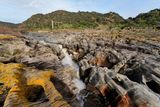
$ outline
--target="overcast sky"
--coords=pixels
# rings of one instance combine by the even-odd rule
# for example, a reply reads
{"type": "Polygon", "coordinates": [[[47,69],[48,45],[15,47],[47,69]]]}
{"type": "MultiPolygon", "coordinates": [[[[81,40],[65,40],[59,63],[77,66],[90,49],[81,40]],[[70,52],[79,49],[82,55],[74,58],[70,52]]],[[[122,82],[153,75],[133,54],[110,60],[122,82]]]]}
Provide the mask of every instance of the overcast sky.
{"type": "Polygon", "coordinates": [[[113,11],[118,13],[125,18],[131,17],[135,17],[137,15],[142,12],[148,12],[148,11],[156,8],[160,8],[160,0],[0,0],[0,21],[5,21],[9,22],[18,23],[22,22],[34,14],[39,13],[48,13],[57,10],[80,11],[95,11],[103,13],[107,13],[108,12],[113,11]]]}

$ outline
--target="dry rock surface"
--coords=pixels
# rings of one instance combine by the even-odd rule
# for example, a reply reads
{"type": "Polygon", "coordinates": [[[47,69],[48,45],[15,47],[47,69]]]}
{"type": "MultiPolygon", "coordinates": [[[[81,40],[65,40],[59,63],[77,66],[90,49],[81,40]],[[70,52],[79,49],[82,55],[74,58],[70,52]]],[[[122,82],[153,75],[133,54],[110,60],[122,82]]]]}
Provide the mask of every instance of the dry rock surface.
{"type": "Polygon", "coordinates": [[[0,106],[9,107],[38,107],[36,106],[45,107],[117,107],[160,107],[160,39],[159,41],[160,32],[156,31],[157,36],[152,36],[151,32],[149,37],[147,32],[143,31],[144,35],[138,35],[138,31],[122,31],[116,32],[112,31],[90,30],[85,30],[83,31],[76,31],[44,33],[28,33],[18,37],[6,37],[0,38],[0,106]]]}

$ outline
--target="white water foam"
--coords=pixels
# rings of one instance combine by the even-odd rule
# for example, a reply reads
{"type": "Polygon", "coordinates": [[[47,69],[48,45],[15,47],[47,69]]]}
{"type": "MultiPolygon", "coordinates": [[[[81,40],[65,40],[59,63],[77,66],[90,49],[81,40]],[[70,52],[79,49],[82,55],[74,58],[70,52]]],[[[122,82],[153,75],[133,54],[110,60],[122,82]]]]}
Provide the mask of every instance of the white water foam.
{"type": "Polygon", "coordinates": [[[77,72],[79,72],[79,68],[78,64],[77,64],[73,61],[71,56],[68,54],[67,49],[63,48],[62,51],[63,52],[65,56],[62,60],[62,64],[64,65],[68,65],[73,67],[77,72]]]}
{"type": "Polygon", "coordinates": [[[78,64],[73,61],[71,56],[68,54],[67,49],[63,48],[62,45],[60,45],[58,46],[62,49],[62,53],[63,52],[65,56],[62,60],[62,64],[64,65],[68,65],[72,67],[76,70],[77,74],[77,78],[75,78],[72,80],[76,87],[78,92],[76,96],[80,103],[80,106],[83,107],[84,103],[83,100],[84,99],[80,97],[82,96],[79,96],[79,92],[84,89],[86,88],[86,87],[85,83],[81,80],[79,78],[79,68],[78,64]]]}
{"type": "Polygon", "coordinates": [[[78,90],[78,92],[79,92],[87,87],[86,86],[80,79],[75,79],[77,78],[73,79],[73,81],[76,86],[78,90]]]}

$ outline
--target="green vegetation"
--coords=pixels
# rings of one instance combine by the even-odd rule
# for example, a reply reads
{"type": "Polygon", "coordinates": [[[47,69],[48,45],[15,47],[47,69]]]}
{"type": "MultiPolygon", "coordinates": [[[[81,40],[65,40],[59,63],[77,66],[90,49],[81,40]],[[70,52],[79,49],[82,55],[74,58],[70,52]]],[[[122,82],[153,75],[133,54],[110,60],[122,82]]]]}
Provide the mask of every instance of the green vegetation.
{"type": "Polygon", "coordinates": [[[134,18],[130,18],[128,19],[126,24],[124,25],[129,26],[140,28],[153,27],[154,28],[158,26],[160,26],[160,9],[155,9],[153,10],[152,10],[147,13],[142,13],[138,15],[138,16],[134,18]]]}
{"type": "MultiPolygon", "coordinates": [[[[7,34],[15,36],[19,36],[20,34],[19,30],[16,28],[18,28],[18,24],[16,24],[5,22],[1,22],[0,20],[0,34],[6,34],[9,35],[7,34]]],[[[2,35],[0,35],[1,36],[0,39],[3,38],[2,35]]],[[[6,38],[6,37],[5,36],[5,38],[6,38]]]]}
{"type": "Polygon", "coordinates": [[[8,23],[10,22],[4,22],[0,21],[0,26],[12,28],[14,28],[18,27],[18,24],[8,23]]]}
{"type": "Polygon", "coordinates": [[[160,9],[154,9],[156,10],[152,10],[147,13],[142,13],[137,16],[138,17],[133,18],[123,19],[119,14],[112,12],[104,14],[99,13],[95,12],[80,12],[82,11],[76,12],[70,12],[62,10],[59,10],[48,14],[42,15],[44,14],[38,14],[34,15],[30,18],[22,23],[19,27],[20,29],[29,31],[36,30],[43,30],[62,29],[79,29],[92,28],[96,28],[101,25],[111,28],[116,28],[120,29],[127,28],[144,28],[148,27],[157,28],[157,25],[160,29],[160,9]]]}
{"type": "Polygon", "coordinates": [[[111,12],[107,14],[103,14],[95,12],[82,12],[80,11],[76,13],[77,12],[69,12],[61,10],[44,15],[42,14],[38,14],[34,15],[30,18],[24,22],[20,25],[20,28],[24,28],[28,30],[39,30],[46,29],[51,30],[52,28],[52,20],[53,22],[53,29],[67,29],[72,28],[76,29],[91,28],[95,28],[99,26],[100,25],[106,25],[115,23],[119,23],[124,22],[124,19],[122,17],[115,13],[111,12]]]}

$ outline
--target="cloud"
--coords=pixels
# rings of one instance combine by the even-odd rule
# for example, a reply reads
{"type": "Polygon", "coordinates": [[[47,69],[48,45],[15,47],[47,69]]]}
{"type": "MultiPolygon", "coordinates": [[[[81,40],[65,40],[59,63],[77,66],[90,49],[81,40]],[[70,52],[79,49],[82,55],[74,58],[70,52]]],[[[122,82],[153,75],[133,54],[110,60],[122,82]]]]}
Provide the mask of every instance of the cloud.
{"type": "Polygon", "coordinates": [[[33,0],[26,6],[30,7],[37,8],[42,6],[44,4],[39,0],[33,0]]]}
{"type": "MultiPolygon", "coordinates": [[[[26,1],[25,6],[23,2],[22,2],[18,4],[24,5],[23,7],[30,10],[32,9],[32,11],[36,11],[40,12],[45,13],[51,12],[57,10],[61,10],[76,11],[80,11],[78,10],[85,11],[95,11],[101,7],[101,6],[105,6],[106,1],[105,0],[101,0],[101,2],[97,2],[97,0],[26,0],[27,2],[26,1]]],[[[110,6],[107,7],[110,8],[110,6]]]]}
{"type": "Polygon", "coordinates": [[[27,0],[27,1],[24,5],[22,2],[21,6],[22,5],[21,7],[25,9],[23,10],[27,10],[31,12],[32,13],[38,12],[45,13],[51,12],[57,10],[63,9],[64,10],[72,10],[73,6],[71,1],[70,3],[70,0],[27,0]]]}

